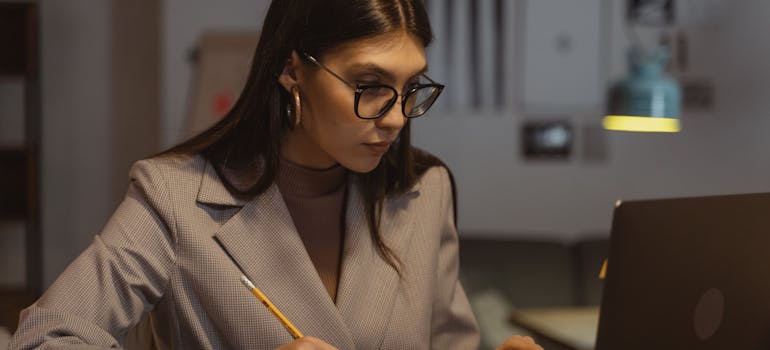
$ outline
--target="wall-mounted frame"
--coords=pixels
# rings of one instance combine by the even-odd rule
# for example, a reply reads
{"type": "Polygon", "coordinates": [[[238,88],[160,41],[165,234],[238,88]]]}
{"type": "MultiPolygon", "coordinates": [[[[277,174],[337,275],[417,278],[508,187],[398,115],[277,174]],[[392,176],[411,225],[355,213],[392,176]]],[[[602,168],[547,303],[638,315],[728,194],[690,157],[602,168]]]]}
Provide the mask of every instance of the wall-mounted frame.
{"type": "Polygon", "coordinates": [[[599,112],[603,109],[609,68],[609,29],[611,25],[611,0],[521,0],[517,2],[516,73],[516,98],[517,110],[526,114],[545,114],[562,113],[571,114],[599,112]]]}

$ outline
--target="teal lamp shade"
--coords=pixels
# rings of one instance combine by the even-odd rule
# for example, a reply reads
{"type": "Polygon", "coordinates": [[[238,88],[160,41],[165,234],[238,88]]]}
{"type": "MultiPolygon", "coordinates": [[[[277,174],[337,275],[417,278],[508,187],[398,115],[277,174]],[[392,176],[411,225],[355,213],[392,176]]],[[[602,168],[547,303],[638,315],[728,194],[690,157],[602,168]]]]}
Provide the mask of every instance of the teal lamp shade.
{"type": "Polygon", "coordinates": [[[664,74],[664,68],[669,56],[665,48],[651,54],[645,53],[639,49],[632,48],[629,53],[630,74],[625,78],[615,83],[610,90],[608,113],[603,120],[603,128],[610,130],[645,132],[677,132],[681,130],[680,118],[681,92],[678,82],[664,74]]]}

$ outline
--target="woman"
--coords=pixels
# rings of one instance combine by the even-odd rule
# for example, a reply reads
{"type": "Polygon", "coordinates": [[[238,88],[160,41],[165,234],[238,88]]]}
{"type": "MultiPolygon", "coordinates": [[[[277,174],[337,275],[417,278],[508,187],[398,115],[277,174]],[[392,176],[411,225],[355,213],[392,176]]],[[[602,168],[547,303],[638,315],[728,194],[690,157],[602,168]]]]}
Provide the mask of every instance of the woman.
{"type": "MultiPolygon", "coordinates": [[[[245,89],[231,112],[218,124],[194,138],[158,156],[134,164],[127,196],[96,240],[22,316],[20,326],[11,343],[11,349],[58,345],[119,347],[139,322],[150,330],[153,347],[191,349],[428,349],[475,349],[479,344],[475,321],[457,277],[458,263],[451,176],[439,160],[410,146],[409,121],[424,114],[444,88],[426,76],[425,48],[433,37],[422,2],[415,0],[276,0],[270,5],[245,89]],[[239,283],[241,274],[248,277],[306,337],[294,340],[274,316],[239,283]]],[[[538,349],[528,338],[512,337],[502,349],[538,349]]]]}

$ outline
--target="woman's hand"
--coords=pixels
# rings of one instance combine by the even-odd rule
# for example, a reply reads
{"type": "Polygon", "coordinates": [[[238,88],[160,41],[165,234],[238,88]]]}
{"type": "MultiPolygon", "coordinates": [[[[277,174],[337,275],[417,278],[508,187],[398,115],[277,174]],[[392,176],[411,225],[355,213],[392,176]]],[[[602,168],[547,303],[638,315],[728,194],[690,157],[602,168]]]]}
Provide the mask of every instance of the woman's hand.
{"type": "Polygon", "coordinates": [[[306,336],[292,342],[284,345],[275,350],[338,350],[338,349],[317,338],[306,336]]]}
{"type": "Polygon", "coordinates": [[[513,336],[508,339],[502,344],[496,350],[544,350],[543,348],[535,343],[534,339],[528,336],[513,336]]]}

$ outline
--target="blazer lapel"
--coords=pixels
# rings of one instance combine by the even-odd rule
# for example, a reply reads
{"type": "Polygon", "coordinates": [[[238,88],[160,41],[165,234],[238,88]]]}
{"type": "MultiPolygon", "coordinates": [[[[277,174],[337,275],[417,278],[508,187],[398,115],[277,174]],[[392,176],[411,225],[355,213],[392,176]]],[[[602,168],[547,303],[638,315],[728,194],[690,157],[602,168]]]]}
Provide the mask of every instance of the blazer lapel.
{"type": "MultiPolygon", "coordinates": [[[[378,253],[367,224],[362,198],[355,185],[350,183],[346,217],[347,225],[337,299],[337,305],[356,341],[357,349],[379,348],[385,335],[400,281],[397,271],[384,260],[378,253]]],[[[420,193],[415,190],[397,199],[385,202],[380,233],[385,243],[399,256],[404,253],[415,230],[413,215],[408,209],[409,199],[420,193]]]]}
{"type": "MultiPolygon", "coordinates": [[[[380,257],[367,225],[362,197],[353,181],[349,185],[346,214],[346,229],[336,307],[329,296],[314,267],[301,240],[277,186],[273,185],[263,193],[250,201],[245,201],[234,196],[225,188],[211,164],[207,162],[198,195],[198,202],[220,206],[242,208],[231,217],[227,218],[214,237],[245,274],[304,334],[318,337],[341,349],[361,349],[378,348],[384,338],[401,280],[397,272],[380,257]]],[[[399,256],[405,254],[411,238],[416,234],[417,228],[413,219],[414,213],[409,210],[410,199],[419,196],[419,187],[395,199],[385,201],[381,226],[381,235],[386,244],[399,256]]]]}
{"type": "Polygon", "coordinates": [[[215,237],[244,273],[275,305],[304,334],[319,337],[341,349],[354,349],[352,337],[321,281],[298,234],[288,211],[277,187],[273,184],[269,189],[249,202],[220,228],[215,237]]]}

